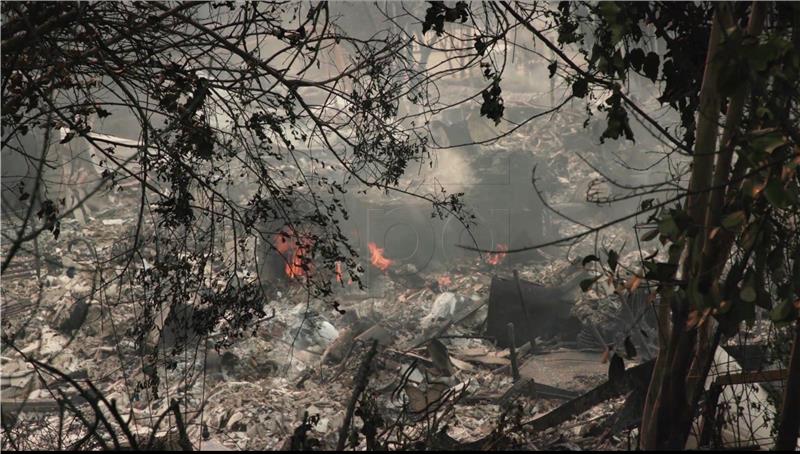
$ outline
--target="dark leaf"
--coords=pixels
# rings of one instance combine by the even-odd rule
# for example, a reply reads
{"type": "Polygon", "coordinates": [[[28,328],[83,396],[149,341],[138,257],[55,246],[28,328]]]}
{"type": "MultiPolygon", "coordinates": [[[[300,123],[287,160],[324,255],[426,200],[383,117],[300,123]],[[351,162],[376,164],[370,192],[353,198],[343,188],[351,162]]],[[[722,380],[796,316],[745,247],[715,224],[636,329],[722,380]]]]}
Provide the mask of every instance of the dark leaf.
{"type": "Polygon", "coordinates": [[[632,359],[636,357],[637,356],[637,352],[635,346],[632,341],[631,342],[630,336],[627,336],[624,341],[625,353],[626,351],[626,356],[628,359],[632,359]]]}
{"type": "Polygon", "coordinates": [[[549,77],[551,78],[555,75],[557,68],[557,61],[553,60],[547,67],[549,73],[549,77]]]}
{"type": "Polygon", "coordinates": [[[580,98],[584,98],[588,93],[588,82],[585,78],[580,78],[573,82],[572,89],[572,93],[574,97],[580,98]]]}
{"type": "Polygon", "coordinates": [[[615,271],[616,267],[617,267],[618,261],[619,256],[617,252],[613,250],[609,250],[607,254],[608,256],[608,261],[607,259],[608,264],[612,271],[615,271]]]}
{"type": "Polygon", "coordinates": [[[613,385],[617,386],[622,384],[625,378],[625,367],[623,358],[618,355],[614,353],[610,360],[608,374],[608,381],[613,385]]]}
{"type": "Polygon", "coordinates": [[[600,260],[597,256],[593,255],[589,255],[583,258],[582,265],[585,266],[589,263],[600,260]]]}
{"type": "Polygon", "coordinates": [[[630,51],[628,55],[628,61],[631,67],[637,72],[641,71],[641,69],[645,59],[645,56],[643,50],[639,48],[635,48],[630,51]]]}
{"type": "Polygon", "coordinates": [[[744,210],[740,210],[730,214],[725,217],[722,221],[722,226],[727,229],[732,229],[740,225],[746,221],[747,216],[744,210]]]}
{"type": "Polygon", "coordinates": [[[659,232],[658,229],[654,229],[647,232],[641,237],[641,241],[650,241],[654,239],[658,236],[659,232]]]}
{"type": "Polygon", "coordinates": [[[773,308],[769,315],[771,320],[776,323],[785,321],[789,319],[795,315],[795,309],[791,301],[787,299],[781,299],[779,303],[773,308]]]}
{"type": "Polygon", "coordinates": [[[484,53],[487,47],[487,43],[483,42],[482,37],[477,37],[476,40],[475,44],[475,48],[479,55],[484,55],[484,53]]]}
{"type": "Polygon", "coordinates": [[[659,72],[659,66],[660,60],[657,54],[653,52],[649,52],[646,57],[643,64],[643,71],[646,77],[650,79],[652,82],[656,82],[659,72]]]}
{"type": "Polygon", "coordinates": [[[582,280],[580,283],[580,287],[583,292],[587,292],[596,281],[599,280],[600,276],[596,277],[582,280]]]}
{"type": "Polygon", "coordinates": [[[791,203],[791,199],[789,195],[782,185],[779,179],[775,178],[771,178],[764,190],[764,194],[770,204],[779,209],[786,209],[791,203]]]}

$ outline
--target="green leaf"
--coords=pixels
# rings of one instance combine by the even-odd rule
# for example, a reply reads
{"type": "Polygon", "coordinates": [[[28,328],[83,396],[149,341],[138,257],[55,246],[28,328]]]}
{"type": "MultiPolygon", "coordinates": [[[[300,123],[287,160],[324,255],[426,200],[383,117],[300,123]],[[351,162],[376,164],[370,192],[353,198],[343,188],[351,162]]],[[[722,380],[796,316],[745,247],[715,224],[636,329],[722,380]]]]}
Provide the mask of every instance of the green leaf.
{"type": "Polygon", "coordinates": [[[764,190],[764,195],[773,207],[780,209],[786,209],[791,203],[791,199],[788,193],[784,189],[781,183],[778,179],[773,177],[768,182],[764,190]]]}
{"type": "Polygon", "coordinates": [[[641,240],[642,241],[650,241],[657,237],[659,233],[659,229],[653,229],[642,235],[641,240]]]}
{"type": "Polygon", "coordinates": [[[740,293],[740,297],[742,301],[749,303],[753,303],[756,301],[757,295],[756,291],[753,287],[748,285],[741,289],[740,293]]]}
{"type": "Polygon", "coordinates": [[[794,307],[791,301],[787,299],[782,299],[773,309],[770,313],[770,319],[774,322],[780,322],[788,320],[795,313],[794,307]]]}
{"type": "Polygon", "coordinates": [[[773,131],[766,134],[758,136],[750,141],[750,146],[756,150],[762,151],[768,153],[772,153],[777,148],[787,143],[787,141],[779,131],[773,131]]]}
{"type": "Polygon", "coordinates": [[[659,221],[658,226],[658,231],[663,235],[669,238],[673,239],[680,235],[681,231],[677,224],[675,220],[671,215],[667,215],[659,221]]]}
{"type": "Polygon", "coordinates": [[[741,248],[745,250],[749,250],[754,244],[759,237],[760,231],[759,226],[760,224],[755,222],[751,222],[745,229],[738,239],[738,243],[741,248]]]}
{"type": "Polygon", "coordinates": [[[744,210],[740,210],[730,214],[725,217],[722,221],[722,226],[727,229],[731,230],[745,222],[747,218],[747,215],[744,210]]]}

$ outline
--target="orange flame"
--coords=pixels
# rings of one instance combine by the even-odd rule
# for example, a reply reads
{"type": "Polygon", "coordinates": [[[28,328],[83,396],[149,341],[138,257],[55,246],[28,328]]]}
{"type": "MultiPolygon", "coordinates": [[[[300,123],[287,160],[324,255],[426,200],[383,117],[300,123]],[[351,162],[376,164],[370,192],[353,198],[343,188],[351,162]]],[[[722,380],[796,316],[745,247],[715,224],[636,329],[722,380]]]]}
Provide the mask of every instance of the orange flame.
{"type": "Polygon", "coordinates": [[[392,260],[388,259],[383,256],[384,249],[380,248],[373,242],[369,242],[368,245],[370,251],[371,257],[371,263],[376,267],[385,272],[392,264],[392,260]]]}
{"type": "MultiPolygon", "coordinates": [[[[336,270],[335,275],[336,273],[336,281],[340,283],[343,283],[342,271],[341,262],[336,261],[336,270]]],[[[348,285],[352,284],[353,282],[352,278],[348,278],[348,285]]]]}
{"type": "Polygon", "coordinates": [[[286,263],[285,268],[286,275],[293,278],[307,275],[304,266],[307,268],[311,265],[305,263],[309,260],[306,256],[307,247],[302,244],[294,250],[291,260],[286,263]]]}
{"type": "Polygon", "coordinates": [[[498,243],[496,249],[502,252],[494,253],[489,253],[487,258],[487,262],[491,265],[496,266],[500,264],[504,259],[506,255],[506,251],[508,250],[508,246],[502,243],[498,243]]]}
{"type": "Polygon", "coordinates": [[[306,275],[311,266],[308,254],[313,243],[310,239],[302,237],[298,238],[292,238],[295,234],[292,230],[287,228],[276,234],[275,241],[275,248],[283,257],[286,262],[285,267],[285,272],[288,277],[293,278],[301,277],[306,275]]]}

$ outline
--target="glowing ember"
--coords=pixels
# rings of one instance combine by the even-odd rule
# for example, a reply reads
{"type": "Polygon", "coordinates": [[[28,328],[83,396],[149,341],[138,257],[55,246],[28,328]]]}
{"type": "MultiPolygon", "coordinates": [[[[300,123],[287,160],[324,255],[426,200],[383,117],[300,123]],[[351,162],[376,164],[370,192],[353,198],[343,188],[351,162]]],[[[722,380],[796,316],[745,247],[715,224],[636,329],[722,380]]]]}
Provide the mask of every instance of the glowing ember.
{"type": "Polygon", "coordinates": [[[371,257],[371,263],[376,267],[385,272],[392,264],[392,260],[385,258],[383,255],[384,250],[381,248],[379,248],[375,243],[371,242],[368,245],[370,251],[371,257]]]}
{"type": "Polygon", "coordinates": [[[491,265],[496,266],[500,264],[504,259],[506,255],[506,251],[508,250],[508,246],[504,244],[498,243],[496,249],[503,252],[493,253],[489,253],[487,259],[487,263],[491,265]]]}
{"type": "Polygon", "coordinates": [[[450,277],[446,275],[444,275],[437,278],[437,281],[440,287],[446,287],[451,285],[452,281],[450,277]]]}

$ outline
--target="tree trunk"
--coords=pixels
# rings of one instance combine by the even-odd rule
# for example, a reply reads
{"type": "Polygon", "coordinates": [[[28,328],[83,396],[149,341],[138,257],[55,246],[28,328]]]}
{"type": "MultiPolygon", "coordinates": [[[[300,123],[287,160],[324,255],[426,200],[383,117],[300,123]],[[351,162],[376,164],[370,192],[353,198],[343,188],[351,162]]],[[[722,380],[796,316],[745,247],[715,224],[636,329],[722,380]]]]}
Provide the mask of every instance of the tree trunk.
{"type": "MultiPolygon", "coordinates": [[[[705,226],[706,233],[719,226],[722,222],[726,190],[729,180],[734,149],[733,138],[738,130],[749,91],[748,83],[743,83],[729,101],[725,119],[725,124],[715,163],[709,203],[706,215],[705,226]]],[[[703,388],[713,356],[719,342],[719,333],[711,336],[712,323],[706,323],[699,328],[697,351],[691,367],[687,388],[690,413],[684,419],[693,419],[699,396],[703,388]]],[[[720,294],[719,282],[735,238],[735,233],[721,230],[715,238],[706,241],[699,273],[701,281],[705,280],[711,283],[711,291],[717,302],[720,294]]],[[[757,37],[761,32],[766,10],[766,4],[755,0],[751,6],[751,11],[746,34],[757,37]]],[[[720,24],[727,30],[736,25],[729,9],[724,8],[719,10],[720,16],[720,24]]],[[[686,433],[682,436],[684,440],[688,439],[690,424],[685,424],[686,433]]]]}
{"type": "MultiPolygon", "coordinates": [[[[691,298],[675,300],[672,309],[672,327],[666,351],[660,350],[656,369],[654,373],[643,414],[640,445],[644,449],[683,449],[682,435],[685,431],[683,426],[692,422],[683,420],[690,414],[686,379],[694,356],[697,333],[696,328],[686,329],[686,324],[693,302],[691,298]],[[667,359],[661,360],[663,354],[667,359]]],[[[721,65],[716,57],[722,34],[721,16],[720,11],[728,8],[727,4],[718,4],[713,17],[700,96],[691,179],[689,185],[688,211],[693,223],[700,230],[687,239],[687,254],[681,266],[682,273],[689,283],[689,295],[700,286],[697,279],[702,261],[703,246],[708,233],[705,229],[706,213],[709,197],[708,189],[711,185],[718,132],[718,122],[720,107],[720,98],[717,88],[718,73],[721,65]]]]}

